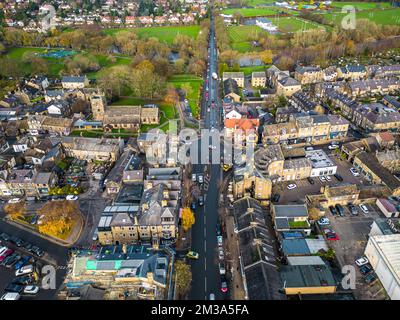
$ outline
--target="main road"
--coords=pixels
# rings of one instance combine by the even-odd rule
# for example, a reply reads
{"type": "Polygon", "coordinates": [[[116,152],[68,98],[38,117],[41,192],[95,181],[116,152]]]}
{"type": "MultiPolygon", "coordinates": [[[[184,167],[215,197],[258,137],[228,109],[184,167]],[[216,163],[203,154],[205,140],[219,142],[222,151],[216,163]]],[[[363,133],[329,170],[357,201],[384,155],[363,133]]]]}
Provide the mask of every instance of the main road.
{"type": "MultiPolygon", "coordinates": [[[[193,173],[205,173],[205,181],[202,187],[204,196],[204,206],[198,207],[195,213],[196,221],[192,229],[192,250],[199,253],[199,259],[192,262],[192,267],[193,281],[190,295],[190,299],[203,300],[208,300],[212,292],[216,299],[225,299],[220,290],[221,281],[219,273],[218,260],[216,227],[218,219],[218,186],[222,176],[222,172],[219,164],[193,164],[193,173]]],[[[218,73],[218,66],[217,49],[215,35],[214,18],[211,14],[210,23],[210,29],[208,65],[206,78],[205,89],[208,90],[208,99],[203,99],[201,114],[205,129],[220,129],[220,118],[221,106],[218,94],[218,81],[212,78],[212,73],[218,73]],[[211,106],[213,101],[215,106],[211,106]]],[[[205,147],[199,149],[203,152],[210,152],[208,148],[208,141],[205,147]]]]}

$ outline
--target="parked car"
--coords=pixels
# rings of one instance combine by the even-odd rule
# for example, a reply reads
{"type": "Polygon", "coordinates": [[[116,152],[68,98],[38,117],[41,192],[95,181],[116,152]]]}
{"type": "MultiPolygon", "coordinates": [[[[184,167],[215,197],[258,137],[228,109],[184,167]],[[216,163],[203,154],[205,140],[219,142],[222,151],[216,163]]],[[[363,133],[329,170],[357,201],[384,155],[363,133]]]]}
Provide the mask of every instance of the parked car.
{"type": "Polygon", "coordinates": [[[24,294],[34,295],[37,294],[39,291],[39,286],[33,285],[28,285],[24,288],[23,293],[24,294]]]}
{"type": "Polygon", "coordinates": [[[203,196],[199,196],[198,201],[199,206],[203,206],[204,204],[204,200],[203,196]]]}
{"type": "Polygon", "coordinates": [[[310,177],[308,177],[307,179],[310,184],[312,185],[316,182],[310,177]]]}
{"type": "Polygon", "coordinates": [[[353,174],[352,175],[356,177],[360,175],[358,171],[353,167],[349,169],[351,170],[349,171],[353,174]]]}
{"type": "Polygon", "coordinates": [[[0,299],[1,300],[19,300],[20,298],[20,294],[16,292],[8,292],[4,294],[3,294],[1,298],[0,299]]]}
{"type": "Polygon", "coordinates": [[[340,238],[337,233],[333,232],[331,233],[327,233],[326,236],[327,240],[335,241],[340,240],[340,238]]]}
{"type": "Polygon", "coordinates": [[[11,257],[13,258],[8,259],[6,263],[3,265],[7,268],[10,268],[16,264],[21,258],[22,257],[18,254],[16,254],[11,257]]]}
{"type": "Polygon", "coordinates": [[[223,244],[223,239],[221,235],[219,236],[217,236],[217,238],[218,246],[222,246],[223,244]]]}
{"type": "Polygon", "coordinates": [[[334,150],[339,148],[339,146],[334,144],[332,144],[328,146],[329,151],[330,150],[334,150]]]}
{"type": "Polygon", "coordinates": [[[320,226],[326,226],[330,224],[330,223],[329,219],[325,217],[321,217],[317,222],[320,226]]]}
{"type": "Polygon", "coordinates": [[[1,250],[0,257],[0,262],[4,260],[7,257],[11,255],[14,251],[11,249],[5,247],[5,249],[3,250],[1,250]]]}
{"type": "Polygon", "coordinates": [[[24,242],[21,238],[17,238],[14,243],[18,246],[16,247],[21,247],[24,243],[24,242]]]}
{"type": "Polygon", "coordinates": [[[323,176],[319,176],[319,180],[322,182],[326,182],[326,178],[323,176]]]}
{"type": "Polygon", "coordinates": [[[3,241],[8,241],[10,238],[10,236],[6,233],[1,233],[0,235],[0,239],[5,240],[3,241]]]}
{"type": "Polygon", "coordinates": [[[199,254],[197,252],[193,251],[190,251],[186,254],[186,258],[187,257],[191,259],[197,259],[199,258],[199,254]]]}
{"type": "Polygon", "coordinates": [[[358,211],[356,206],[352,204],[349,204],[348,207],[351,214],[352,215],[358,215],[358,211]]]}
{"type": "Polygon", "coordinates": [[[344,181],[343,180],[342,176],[340,176],[340,175],[336,173],[335,175],[334,173],[334,177],[340,182],[344,181]]]}
{"type": "Polygon", "coordinates": [[[220,262],[219,265],[219,271],[220,275],[225,275],[226,271],[225,267],[223,262],[220,262]]]}
{"type": "Polygon", "coordinates": [[[32,252],[39,257],[42,257],[44,255],[44,251],[38,247],[36,246],[32,246],[31,251],[32,252]]]}
{"type": "Polygon", "coordinates": [[[364,213],[369,213],[369,210],[365,204],[360,204],[359,206],[364,213]]]}
{"type": "Polygon", "coordinates": [[[33,273],[34,270],[33,265],[27,265],[25,266],[24,266],[19,269],[15,272],[16,277],[29,274],[33,273]]]}
{"type": "Polygon", "coordinates": [[[329,209],[333,216],[334,214],[334,216],[337,215],[337,211],[334,206],[329,206],[329,209]]]}
{"type": "Polygon", "coordinates": [[[366,257],[362,257],[360,258],[356,260],[355,259],[355,264],[359,267],[360,267],[369,263],[369,261],[366,257]]]}
{"type": "Polygon", "coordinates": [[[196,209],[196,203],[194,200],[191,204],[191,209],[194,210],[196,209]]]}
{"type": "Polygon", "coordinates": [[[12,283],[12,284],[21,285],[29,285],[33,283],[33,280],[31,276],[29,275],[23,275],[25,276],[20,276],[14,279],[12,283]]]}
{"type": "Polygon", "coordinates": [[[75,201],[79,199],[79,197],[75,195],[67,195],[66,198],[66,200],[71,201],[75,201]]]}
{"type": "Polygon", "coordinates": [[[209,298],[209,300],[215,300],[215,294],[214,293],[210,293],[209,298]]]}
{"type": "Polygon", "coordinates": [[[31,260],[31,257],[29,256],[23,256],[15,265],[14,267],[16,271],[17,270],[20,269],[25,265],[31,260]]]}
{"type": "Polygon", "coordinates": [[[372,267],[368,264],[366,264],[362,266],[359,269],[361,274],[366,275],[372,271],[372,267]]]}
{"type": "Polygon", "coordinates": [[[364,276],[364,281],[368,284],[370,285],[376,282],[377,281],[377,277],[375,273],[370,273],[364,276]]]}
{"type": "Polygon", "coordinates": [[[219,246],[218,251],[219,260],[222,261],[224,260],[224,252],[222,247],[220,247],[219,246]]]}
{"type": "Polygon", "coordinates": [[[287,187],[288,190],[291,190],[296,188],[298,186],[296,184],[292,183],[293,184],[289,184],[287,187]]]}
{"type": "Polygon", "coordinates": [[[9,202],[7,203],[12,204],[18,203],[22,200],[19,198],[13,198],[7,201],[9,202]]]}
{"type": "Polygon", "coordinates": [[[23,246],[23,249],[24,247],[27,251],[31,252],[31,248],[34,246],[30,243],[29,242],[25,242],[23,246]]]}
{"type": "Polygon", "coordinates": [[[331,182],[332,180],[333,179],[329,176],[327,176],[325,177],[326,181],[331,182]]]}
{"type": "Polygon", "coordinates": [[[11,292],[20,294],[23,291],[24,287],[25,286],[14,284],[10,283],[12,284],[7,285],[7,287],[3,290],[6,292],[11,292]]]}
{"type": "Polygon", "coordinates": [[[199,174],[198,177],[198,181],[200,184],[204,182],[204,178],[203,175],[199,174]]]}
{"type": "Polygon", "coordinates": [[[275,203],[279,201],[280,197],[280,195],[279,194],[275,194],[272,199],[272,203],[273,202],[275,203]]]}
{"type": "Polygon", "coordinates": [[[224,277],[222,278],[221,279],[221,291],[222,293],[226,293],[228,291],[228,287],[226,278],[224,277]]]}
{"type": "Polygon", "coordinates": [[[310,147],[306,147],[305,150],[308,151],[313,151],[314,149],[315,148],[308,146],[310,147]]]}
{"type": "Polygon", "coordinates": [[[196,182],[197,178],[196,174],[194,172],[192,175],[192,181],[195,182],[196,182]]]}
{"type": "Polygon", "coordinates": [[[336,204],[335,207],[338,212],[340,216],[345,216],[345,211],[343,207],[344,206],[339,205],[341,204],[336,204]]]}

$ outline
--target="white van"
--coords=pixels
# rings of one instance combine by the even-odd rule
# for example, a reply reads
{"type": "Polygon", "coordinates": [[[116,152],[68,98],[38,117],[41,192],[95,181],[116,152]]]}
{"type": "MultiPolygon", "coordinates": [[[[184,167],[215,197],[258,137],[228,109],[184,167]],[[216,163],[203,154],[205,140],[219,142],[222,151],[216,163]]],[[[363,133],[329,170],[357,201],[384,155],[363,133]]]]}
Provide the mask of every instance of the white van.
{"type": "Polygon", "coordinates": [[[20,295],[19,293],[11,292],[7,292],[9,293],[5,293],[0,299],[1,300],[18,300],[20,299],[20,295]]]}

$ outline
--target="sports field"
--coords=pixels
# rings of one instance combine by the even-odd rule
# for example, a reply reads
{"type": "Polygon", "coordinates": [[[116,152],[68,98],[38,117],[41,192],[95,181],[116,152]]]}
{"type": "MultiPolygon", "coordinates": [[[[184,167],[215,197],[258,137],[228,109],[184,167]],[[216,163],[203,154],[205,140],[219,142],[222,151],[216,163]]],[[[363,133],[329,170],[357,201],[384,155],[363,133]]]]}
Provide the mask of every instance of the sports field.
{"type": "MultiPolygon", "coordinates": [[[[367,19],[374,22],[378,24],[387,25],[400,25],[400,8],[395,9],[390,9],[375,11],[364,11],[356,12],[356,19],[367,19]]],[[[347,14],[345,13],[329,13],[324,15],[327,21],[336,25],[340,25],[342,20],[347,14]]]]}
{"type": "Polygon", "coordinates": [[[281,18],[270,18],[271,22],[278,27],[279,31],[284,32],[291,32],[304,31],[318,28],[325,29],[325,27],[314,22],[294,17],[283,17],[281,18]]]}
{"type": "Polygon", "coordinates": [[[389,8],[391,7],[390,3],[386,2],[333,2],[330,6],[337,8],[341,8],[344,6],[353,6],[358,10],[367,10],[378,9],[389,8]]]}
{"type": "Polygon", "coordinates": [[[235,14],[233,13],[238,12],[244,17],[250,17],[265,16],[269,16],[274,15],[277,13],[277,9],[273,7],[269,8],[259,7],[257,8],[242,8],[238,9],[236,8],[223,10],[222,13],[225,14],[235,14]]]}
{"type": "Polygon", "coordinates": [[[178,34],[182,34],[194,38],[196,38],[200,30],[200,27],[196,25],[192,25],[190,26],[177,26],[157,27],[135,28],[128,28],[106,29],[104,31],[105,33],[111,35],[123,31],[131,31],[136,32],[141,39],[144,39],[153,37],[159,39],[159,40],[168,44],[172,44],[174,39],[178,34]]]}
{"type": "Polygon", "coordinates": [[[258,27],[254,25],[243,25],[239,26],[228,26],[228,32],[231,43],[232,48],[240,52],[244,52],[251,51],[251,39],[255,39],[258,34],[267,32],[258,27]]]}

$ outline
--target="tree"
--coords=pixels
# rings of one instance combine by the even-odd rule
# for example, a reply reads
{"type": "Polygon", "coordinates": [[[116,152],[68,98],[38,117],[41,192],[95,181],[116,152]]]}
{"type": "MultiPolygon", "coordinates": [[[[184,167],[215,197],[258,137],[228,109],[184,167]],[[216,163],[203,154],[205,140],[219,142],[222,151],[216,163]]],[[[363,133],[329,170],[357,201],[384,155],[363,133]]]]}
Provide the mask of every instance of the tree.
{"type": "Polygon", "coordinates": [[[181,298],[186,294],[187,294],[190,288],[192,280],[192,274],[190,266],[182,261],[179,260],[175,262],[175,277],[176,289],[178,297],[181,298]]]}
{"type": "Polygon", "coordinates": [[[263,63],[267,64],[271,64],[273,60],[273,55],[271,50],[265,50],[261,52],[260,51],[259,56],[260,58],[263,63]]]}
{"type": "Polygon", "coordinates": [[[190,96],[191,95],[193,91],[192,87],[190,83],[183,83],[181,86],[181,90],[184,92],[186,97],[190,96]]]}
{"type": "Polygon", "coordinates": [[[195,222],[195,217],[193,212],[189,207],[188,209],[187,207],[182,209],[182,226],[184,230],[185,231],[189,230],[195,222]]]}
{"type": "Polygon", "coordinates": [[[347,40],[346,45],[346,54],[349,55],[354,56],[356,52],[356,47],[354,43],[355,42],[351,40],[347,40]]]}
{"type": "Polygon", "coordinates": [[[20,203],[10,204],[6,204],[3,209],[6,214],[13,220],[15,220],[21,218],[26,212],[26,206],[25,202],[18,202],[20,203]]]}
{"type": "Polygon", "coordinates": [[[167,104],[174,105],[178,102],[179,98],[176,88],[172,85],[169,85],[167,88],[167,92],[164,98],[164,100],[167,104]]]}

